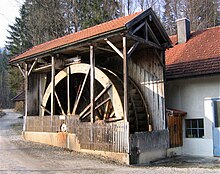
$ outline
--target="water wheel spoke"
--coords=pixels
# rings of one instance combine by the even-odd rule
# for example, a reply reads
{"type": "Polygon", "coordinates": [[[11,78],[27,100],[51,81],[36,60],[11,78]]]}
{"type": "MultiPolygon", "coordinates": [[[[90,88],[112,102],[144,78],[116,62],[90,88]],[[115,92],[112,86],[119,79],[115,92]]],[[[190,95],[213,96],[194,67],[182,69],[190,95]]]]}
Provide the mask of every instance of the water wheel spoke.
{"type": "Polygon", "coordinates": [[[54,92],[56,98],[59,106],[61,110],[62,114],[62,115],[66,115],[63,109],[60,101],[56,92],[54,92]]]}
{"type": "Polygon", "coordinates": [[[47,110],[45,106],[41,105],[41,108],[50,115],[51,115],[51,112],[48,110],[47,110]]]}
{"type": "MultiPolygon", "coordinates": [[[[111,100],[111,98],[109,97],[103,101],[95,107],[95,111],[96,110],[111,100]]],[[[83,119],[90,115],[91,111],[88,111],[86,114],[79,118],[82,119],[83,119]]]]}
{"type": "Polygon", "coordinates": [[[110,118],[112,118],[114,116],[115,112],[113,110],[109,117],[110,118]]]}
{"type": "Polygon", "coordinates": [[[76,96],[76,101],[75,101],[73,109],[72,114],[76,114],[75,113],[80,100],[83,90],[87,80],[90,70],[89,68],[88,70],[83,81],[81,88],[80,89],[79,87],[80,91],[77,97],[76,96]]]}
{"type": "MultiPolygon", "coordinates": [[[[105,87],[95,99],[95,102],[103,95],[109,90],[112,85],[113,84],[108,84],[106,87],[106,89],[105,87]]],[[[87,112],[85,111],[89,111],[87,110],[91,107],[91,103],[87,106],[86,106],[84,110],[79,114],[80,118],[81,120],[81,117],[87,112]]]]}
{"type": "Polygon", "coordinates": [[[105,108],[104,114],[104,118],[107,118],[107,116],[109,108],[110,102],[107,102],[105,108]]]}

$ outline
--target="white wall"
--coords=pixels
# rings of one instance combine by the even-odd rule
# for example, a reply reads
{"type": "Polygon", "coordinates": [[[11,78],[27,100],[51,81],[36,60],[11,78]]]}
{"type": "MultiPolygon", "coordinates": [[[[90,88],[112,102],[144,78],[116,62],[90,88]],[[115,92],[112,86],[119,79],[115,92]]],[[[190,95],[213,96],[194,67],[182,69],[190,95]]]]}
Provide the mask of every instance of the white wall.
{"type": "Polygon", "coordinates": [[[220,76],[206,76],[208,77],[203,77],[187,79],[176,80],[167,82],[166,95],[167,96],[166,100],[167,108],[180,109],[178,110],[187,111],[187,116],[183,119],[202,118],[204,119],[204,127],[205,131],[204,134],[204,138],[185,138],[185,123],[183,120],[183,154],[197,155],[204,156],[213,156],[212,123],[213,120],[205,116],[204,105],[205,98],[211,98],[220,96],[220,76]]]}

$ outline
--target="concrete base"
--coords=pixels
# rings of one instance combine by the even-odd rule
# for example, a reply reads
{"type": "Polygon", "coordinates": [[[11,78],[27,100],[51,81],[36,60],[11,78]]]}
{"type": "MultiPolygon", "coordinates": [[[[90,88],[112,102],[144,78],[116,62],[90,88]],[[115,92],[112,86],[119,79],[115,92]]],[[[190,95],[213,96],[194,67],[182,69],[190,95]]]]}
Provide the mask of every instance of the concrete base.
{"type": "Polygon", "coordinates": [[[140,153],[138,159],[138,164],[144,164],[149,163],[156,160],[166,158],[166,149],[158,149],[156,150],[155,150],[143,152],[140,153]]]}
{"type": "Polygon", "coordinates": [[[100,155],[108,158],[115,161],[125,164],[129,164],[129,155],[126,153],[120,153],[112,152],[100,151],[84,149],[81,149],[79,141],[76,135],[75,134],[71,134],[64,132],[55,133],[43,132],[23,132],[23,136],[25,140],[30,141],[37,142],[54,146],[62,147],[63,148],[67,148],[74,151],[87,153],[96,155],[100,155]]]}
{"type": "Polygon", "coordinates": [[[167,157],[171,157],[178,156],[182,155],[182,147],[173,147],[175,148],[171,148],[167,149],[167,157]]]}

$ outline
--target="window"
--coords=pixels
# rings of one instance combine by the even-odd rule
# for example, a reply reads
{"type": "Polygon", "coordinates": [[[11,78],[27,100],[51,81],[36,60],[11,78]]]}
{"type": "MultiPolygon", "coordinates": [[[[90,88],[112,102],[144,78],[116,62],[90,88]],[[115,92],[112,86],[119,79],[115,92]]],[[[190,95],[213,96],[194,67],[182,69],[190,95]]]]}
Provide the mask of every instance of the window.
{"type": "Polygon", "coordinates": [[[185,128],[186,134],[186,138],[203,138],[204,134],[204,126],[203,119],[186,119],[185,122],[185,128]]]}

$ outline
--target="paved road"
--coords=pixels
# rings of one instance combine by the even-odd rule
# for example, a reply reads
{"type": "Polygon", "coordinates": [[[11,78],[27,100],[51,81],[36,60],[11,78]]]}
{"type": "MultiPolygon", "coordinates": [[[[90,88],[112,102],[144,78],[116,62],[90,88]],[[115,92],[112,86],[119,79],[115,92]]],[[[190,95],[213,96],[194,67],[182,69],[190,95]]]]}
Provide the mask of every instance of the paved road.
{"type": "Polygon", "coordinates": [[[162,166],[134,167],[123,165],[119,165],[111,161],[109,161],[103,158],[98,158],[91,155],[68,151],[61,148],[53,147],[36,143],[29,142],[23,141],[20,135],[21,133],[21,124],[22,120],[18,118],[20,115],[15,113],[11,110],[3,110],[7,114],[0,119],[0,174],[23,174],[27,173],[36,174],[42,173],[45,174],[68,174],[72,173],[77,174],[106,174],[104,173],[113,174],[131,174],[133,173],[138,174],[142,174],[146,173],[151,174],[174,174],[179,173],[183,174],[196,173],[216,173],[220,174],[220,168],[211,169],[194,167],[186,167],[182,168],[178,167],[162,166]]]}

